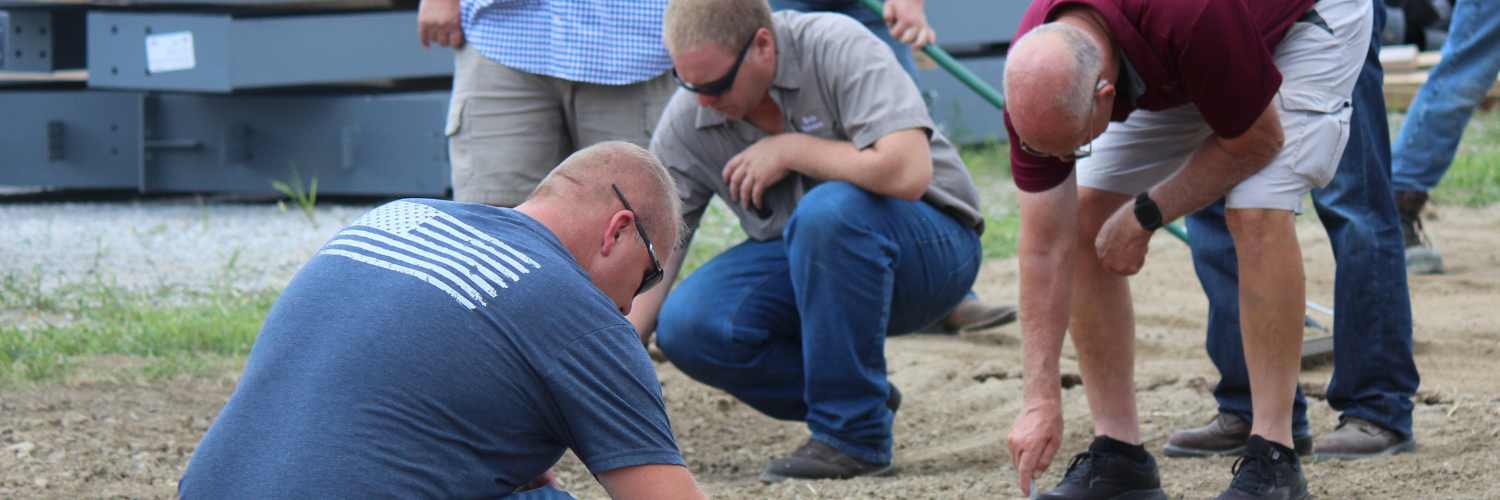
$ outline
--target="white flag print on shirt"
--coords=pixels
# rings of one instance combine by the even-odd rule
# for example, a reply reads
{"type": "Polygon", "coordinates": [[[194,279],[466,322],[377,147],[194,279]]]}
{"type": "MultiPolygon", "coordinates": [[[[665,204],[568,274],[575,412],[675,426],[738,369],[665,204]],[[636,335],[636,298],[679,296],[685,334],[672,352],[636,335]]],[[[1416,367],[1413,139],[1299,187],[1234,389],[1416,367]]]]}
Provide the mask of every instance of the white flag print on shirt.
{"type": "Polygon", "coordinates": [[[391,271],[415,277],[441,290],[470,310],[489,304],[485,299],[497,297],[499,291],[520,280],[521,276],[541,267],[536,261],[501,241],[435,208],[412,202],[396,201],[377,208],[360,217],[336,235],[318,254],[343,257],[391,271]]]}

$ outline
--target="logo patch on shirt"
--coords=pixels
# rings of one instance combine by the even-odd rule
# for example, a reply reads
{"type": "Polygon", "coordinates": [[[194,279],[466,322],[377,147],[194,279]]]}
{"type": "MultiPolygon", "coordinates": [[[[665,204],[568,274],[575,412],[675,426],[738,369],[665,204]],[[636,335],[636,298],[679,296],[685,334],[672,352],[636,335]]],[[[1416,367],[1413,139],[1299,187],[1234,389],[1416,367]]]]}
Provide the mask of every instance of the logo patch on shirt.
{"type": "Polygon", "coordinates": [[[815,115],[802,116],[800,128],[802,132],[810,132],[824,127],[826,125],[815,115]]]}
{"type": "Polygon", "coordinates": [[[507,281],[518,282],[521,274],[530,274],[530,268],[541,269],[539,263],[505,243],[435,208],[417,203],[398,201],[381,206],[362,216],[336,235],[318,255],[338,256],[417,278],[446,293],[461,305],[471,310],[486,304],[485,297],[498,297],[498,292],[492,284],[508,289],[507,281]]]}

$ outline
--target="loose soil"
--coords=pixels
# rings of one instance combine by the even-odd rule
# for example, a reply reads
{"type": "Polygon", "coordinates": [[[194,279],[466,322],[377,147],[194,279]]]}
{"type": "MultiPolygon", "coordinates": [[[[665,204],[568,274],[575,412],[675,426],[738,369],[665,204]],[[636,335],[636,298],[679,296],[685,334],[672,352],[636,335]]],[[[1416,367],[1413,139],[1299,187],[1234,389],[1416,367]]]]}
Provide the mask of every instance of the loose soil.
{"type": "MultiPolygon", "coordinates": [[[[761,415],[723,393],[694,382],[668,364],[658,366],[674,428],[688,464],[711,497],[756,499],[873,498],[906,499],[984,499],[1021,497],[1006,455],[1005,437],[1021,403],[1019,332],[1014,325],[957,337],[916,335],[890,339],[887,349],[892,381],[902,388],[906,400],[896,422],[896,459],[902,470],[897,478],[760,484],[756,478],[767,461],[796,447],[808,434],[800,423],[776,421],[761,415]]],[[[1306,464],[1314,495],[1320,498],[1500,498],[1500,369],[1495,368],[1500,330],[1500,205],[1482,209],[1441,207],[1427,226],[1446,259],[1447,275],[1411,277],[1417,361],[1424,378],[1415,417],[1419,453],[1355,462],[1306,464]]],[[[108,380],[109,366],[132,361],[105,357],[98,376],[6,390],[0,398],[0,498],[166,498],[171,496],[196,443],[233,390],[239,368],[230,363],[214,374],[148,383],[108,380]]],[[[1203,423],[1216,409],[1209,391],[1218,376],[1202,348],[1207,306],[1184,245],[1163,234],[1155,239],[1145,270],[1133,283],[1138,325],[1137,389],[1147,447],[1158,451],[1171,431],[1203,423]]],[[[1212,498],[1229,484],[1232,459],[1161,459],[1164,485],[1172,498],[1212,498]]],[[[1308,270],[1308,298],[1332,305],[1333,261],[1325,234],[1314,220],[1298,224],[1308,270]]],[[[1069,455],[1085,447],[1092,434],[1082,389],[1064,391],[1067,428],[1064,449],[1040,483],[1050,486],[1059,480],[1069,455]]],[[[987,263],[977,287],[981,296],[996,300],[1015,300],[1017,264],[1013,259],[987,263]]],[[[558,468],[565,487],[584,500],[606,498],[598,485],[570,455],[558,468]]],[[[1337,424],[1337,414],[1324,402],[1313,399],[1310,412],[1315,436],[1325,435],[1337,424]]],[[[1326,364],[1303,371],[1302,380],[1311,387],[1325,385],[1334,368],[1326,364]]],[[[1069,346],[1062,364],[1064,372],[1078,372],[1069,346]]]]}

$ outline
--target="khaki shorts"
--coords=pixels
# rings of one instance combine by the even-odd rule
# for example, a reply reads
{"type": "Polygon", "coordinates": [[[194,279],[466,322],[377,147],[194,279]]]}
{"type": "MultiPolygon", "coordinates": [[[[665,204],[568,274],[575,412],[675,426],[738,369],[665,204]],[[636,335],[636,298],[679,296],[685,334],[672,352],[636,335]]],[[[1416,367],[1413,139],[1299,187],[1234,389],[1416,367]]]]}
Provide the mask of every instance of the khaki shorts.
{"type": "Polygon", "coordinates": [[[523,203],[543,178],[559,163],[576,150],[602,141],[623,140],[646,148],[656,124],[676,86],[667,72],[640,83],[616,86],[574,82],[507,68],[466,46],[457,50],[453,93],[446,125],[455,201],[514,206],[523,203]]]}
{"type": "MultiPolygon", "coordinates": [[[[1272,56],[1284,79],[1275,100],[1286,139],[1283,148],[1267,167],[1236,185],[1227,195],[1226,207],[1235,209],[1256,208],[1285,210],[1301,213],[1302,195],[1331,181],[1348,140],[1352,90],[1366,56],[1373,24],[1371,0],[1320,0],[1312,6],[1327,26],[1300,21],[1291,26],[1272,56]]],[[[1189,155],[1213,133],[1194,106],[1188,105],[1161,111],[1134,111],[1126,121],[1113,123],[1094,143],[1094,154],[1077,162],[1077,177],[1079,186],[1130,195],[1139,194],[1166,180],[1184,166],[1189,155]]]]}

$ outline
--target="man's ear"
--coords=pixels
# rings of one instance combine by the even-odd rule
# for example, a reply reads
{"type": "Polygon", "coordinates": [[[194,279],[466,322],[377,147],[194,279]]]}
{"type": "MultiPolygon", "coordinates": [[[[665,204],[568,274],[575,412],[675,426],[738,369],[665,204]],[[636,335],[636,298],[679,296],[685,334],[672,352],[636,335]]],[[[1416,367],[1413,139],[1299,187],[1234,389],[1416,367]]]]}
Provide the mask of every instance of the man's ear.
{"type": "Polygon", "coordinates": [[[610,218],[604,232],[600,250],[601,255],[607,257],[612,253],[614,246],[620,242],[622,238],[630,236],[628,231],[634,224],[634,215],[629,211],[625,210],[621,210],[614,213],[610,218]]]}

